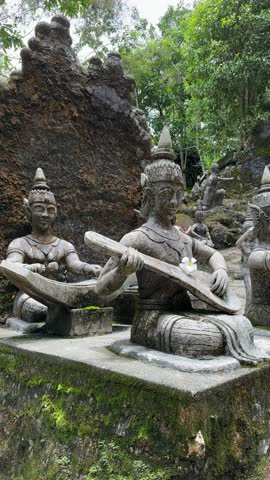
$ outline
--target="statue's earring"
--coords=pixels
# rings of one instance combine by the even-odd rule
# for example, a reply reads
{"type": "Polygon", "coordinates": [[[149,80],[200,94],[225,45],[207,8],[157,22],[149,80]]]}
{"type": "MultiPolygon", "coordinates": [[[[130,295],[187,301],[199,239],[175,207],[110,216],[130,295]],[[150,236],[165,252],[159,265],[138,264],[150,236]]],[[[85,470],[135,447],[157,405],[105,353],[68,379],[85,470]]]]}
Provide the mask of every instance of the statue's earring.
{"type": "Polygon", "coordinates": [[[31,209],[30,209],[28,200],[25,198],[24,197],[23,202],[24,208],[27,219],[30,224],[31,222],[31,209]]]}

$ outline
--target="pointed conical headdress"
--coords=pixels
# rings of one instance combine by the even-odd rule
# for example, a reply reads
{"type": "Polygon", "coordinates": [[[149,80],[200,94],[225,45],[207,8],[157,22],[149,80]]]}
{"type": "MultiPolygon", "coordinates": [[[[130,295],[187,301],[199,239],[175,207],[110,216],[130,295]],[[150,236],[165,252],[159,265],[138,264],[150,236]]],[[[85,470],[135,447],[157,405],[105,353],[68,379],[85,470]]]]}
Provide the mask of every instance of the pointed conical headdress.
{"type": "Polygon", "coordinates": [[[56,203],[54,195],[50,189],[51,188],[47,185],[45,176],[42,169],[41,168],[37,168],[34,179],[34,183],[32,188],[29,194],[28,201],[29,205],[34,204],[32,203],[42,202],[51,203],[56,205],[56,203]]]}
{"type": "Polygon", "coordinates": [[[151,187],[154,184],[161,181],[167,181],[179,183],[180,186],[183,186],[183,182],[181,168],[174,161],[176,157],[172,149],[172,143],[170,133],[168,127],[164,126],[159,140],[158,147],[152,150],[152,162],[146,166],[144,173],[141,174],[141,183],[144,193],[140,213],[140,217],[146,220],[148,218],[151,208],[148,198],[147,191],[147,187],[151,187]]]}
{"type": "Polygon", "coordinates": [[[265,166],[261,182],[261,187],[253,199],[254,204],[262,208],[270,206],[270,175],[269,166],[265,166]]]}
{"type": "Polygon", "coordinates": [[[159,140],[158,147],[152,150],[152,162],[146,166],[144,173],[144,186],[148,185],[155,182],[162,181],[176,181],[182,184],[182,174],[180,166],[173,162],[176,158],[176,157],[172,149],[172,143],[170,133],[168,127],[164,126],[159,140]]]}

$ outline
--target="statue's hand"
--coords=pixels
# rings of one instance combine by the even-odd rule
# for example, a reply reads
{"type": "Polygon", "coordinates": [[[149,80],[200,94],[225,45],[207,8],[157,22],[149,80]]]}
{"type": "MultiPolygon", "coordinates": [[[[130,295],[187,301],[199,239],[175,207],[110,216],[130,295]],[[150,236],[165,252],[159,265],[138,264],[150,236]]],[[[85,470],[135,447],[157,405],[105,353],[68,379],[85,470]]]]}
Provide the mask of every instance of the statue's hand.
{"type": "Polygon", "coordinates": [[[85,275],[89,275],[88,274],[95,276],[96,277],[98,277],[102,269],[103,268],[99,265],[93,264],[86,264],[83,269],[83,273],[84,271],[85,275]]]}
{"type": "Polygon", "coordinates": [[[142,269],[144,261],[142,257],[138,251],[130,247],[129,247],[126,253],[123,254],[118,264],[118,271],[123,274],[127,276],[133,273],[142,269]]]}
{"type": "Polygon", "coordinates": [[[45,265],[39,263],[36,263],[29,265],[29,269],[33,272],[37,273],[42,274],[44,273],[46,269],[45,265]]]}
{"type": "Polygon", "coordinates": [[[47,265],[46,272],[46,273],[50,273],[57,272],[59,269],[59,264],[56,262],[51,262],[47,265]]]}
{"type": "Polygon", "coordinates": [[[228,276],[226,270],[222,269],[217,269],[212,275],[211,282],[212,284],[210,288],[211,291],[215,294],[221,297],[224,295],[227,289],[228,285],[228,276]]]}

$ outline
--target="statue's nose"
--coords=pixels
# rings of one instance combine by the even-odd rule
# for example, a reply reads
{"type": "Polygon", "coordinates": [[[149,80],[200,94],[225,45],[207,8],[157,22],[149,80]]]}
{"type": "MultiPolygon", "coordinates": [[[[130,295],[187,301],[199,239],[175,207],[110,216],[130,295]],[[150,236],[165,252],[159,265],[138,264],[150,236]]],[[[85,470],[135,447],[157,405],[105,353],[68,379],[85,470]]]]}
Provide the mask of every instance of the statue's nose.
{"type": "Polygon", "coordinates": [[[177,206],[177,202],[178,204],[177,199],[177,197],[175,193],[170,202],[170,204],[173,206],[177,206]]]}

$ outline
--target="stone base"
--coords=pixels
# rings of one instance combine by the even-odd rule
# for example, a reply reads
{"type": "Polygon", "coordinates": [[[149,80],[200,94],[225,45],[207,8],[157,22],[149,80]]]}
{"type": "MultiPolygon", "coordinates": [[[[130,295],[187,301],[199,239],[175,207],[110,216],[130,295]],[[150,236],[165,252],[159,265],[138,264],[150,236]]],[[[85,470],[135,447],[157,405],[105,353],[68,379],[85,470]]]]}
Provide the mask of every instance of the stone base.
{"type": "Polygon", "coordinates": [[[8,326],[13,330],[24,334],[37,333],[43,330],[45,326],[45,322],[27,322],[16,317],[11,317],[7,319],[6,324],[8,326]]]}
{"type": "Polygon", "coordinates": [[[70,309],[57,305],[49,306],[48,308],[46,323],[48,333],[61,336],[84,336],[107,333],[112,333],[113,308],[110,307],[100,308],[98,310],[70,309]]]}
{"type": "MultiPolygon", "coordinates": [[[[28,480],[44,478],[44,470],[52,472],[53,478],[67,476],[74,479],[88,477],[93,471],[98,480],[111,478],[111,472],[116,472],[120,477],[132,480],[150,478],[158,480],[168,479],[183,480],[231,480],[250,479],[259,457],[268,453],[270,444],[269,420],[270,398],[270,365],[266,364],[253,368],[241,368],[228,372],[206,373],[182,372],[117,355],[106,348],[117,341],[124,342],[130,338],[130,331],[123,327],[113,328],[113,334],[81,338],[62,338],[41,336],[24,337],[0,326],[0,402],[4,406],[0,421],[1,447],[1,478],[24,478],[28,480]],[[54,454],[48,455],[48,447],[54,454]]],[[[263,342],[270,350],[270,337],[262,332],[256,342],[263,342]]]]}
{"type": "Polygon", "coordinates": [[[207,357],[199,359],[169,354],[150,349],[139,345],[136,345],[128,341],[117,341],[110,346],[110,350],[120,355],[136,359],[149,364],[165,368],[168,368],[184,372],[208,373],[227,372],[238,369],[240,367],[240,363],[235,359],[229,356],[207,357]]]}

